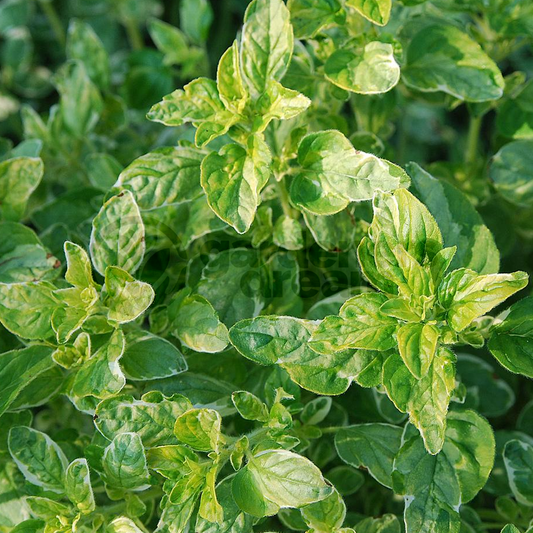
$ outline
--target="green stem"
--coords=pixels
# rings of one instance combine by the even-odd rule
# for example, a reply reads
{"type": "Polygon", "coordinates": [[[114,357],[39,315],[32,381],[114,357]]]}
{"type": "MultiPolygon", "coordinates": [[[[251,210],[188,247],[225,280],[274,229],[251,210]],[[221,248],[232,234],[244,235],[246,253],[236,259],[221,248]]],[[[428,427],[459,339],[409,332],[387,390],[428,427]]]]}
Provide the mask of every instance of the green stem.
{"type": "Polygon", "coordinates": [[[293,210],[290,205],[289,196],[288,192],[286,188],[283,178],[280,181],[276,180],[276,185],[279,195],[279,197],[283,211],[286,216],[290,218],[295,218],[293,210]]]}
{"type": "Polygon", "coordinates": [[[66,35],[61,21],[53,5],[51,0],[40,0],[39,4],[47,18],[54,34],[57,40],[62,47],[64,47],[66,43],[66,35]]]}
{"type": "Polygon", "coordinates": [[[142,35],[138,26],[134,20],[130,18],[124,19],[124,24],[131,46],[133,50],[142,50],[144,43],[142,35]]]}
{"type": "Polygon", "coordinates": [[[320,428],[322,427],[318,428],[321,430],[322,434],[330,434],[335,433],[341,429],[343,429],[344,426],[331,426],[333,427],[320,428]]]}
{"type": "Polygon", "coordinates": [[[478,153],[478,143],[481,129],[482,121],[482,116],[475,116],[471,115],[467,137],[467,142],[465,152],[465,163],[469,166],[473,165],[476,161],[478,153]]]}
{"type": "MultiPolygon", "coordinates": [[[[126,501],[122,500],[122,501],[109,505],[100,507],[100,510],[103,514],[114,515],[120,514],[126,507],[126,501]]],[[[140,500],[144,502],[153,500],[154,499],[163,497],[163,493],[159,487],[155,487],[148,490],[137,494],[140,500]]]]}

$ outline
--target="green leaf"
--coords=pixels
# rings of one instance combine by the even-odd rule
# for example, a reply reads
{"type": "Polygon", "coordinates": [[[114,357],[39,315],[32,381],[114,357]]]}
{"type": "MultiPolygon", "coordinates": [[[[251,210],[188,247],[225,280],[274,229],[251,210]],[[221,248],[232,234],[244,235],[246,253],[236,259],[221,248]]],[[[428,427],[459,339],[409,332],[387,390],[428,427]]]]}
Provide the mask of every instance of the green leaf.
{"type": "Polygon", "coordinates": [[[404,31],[410,38],[406,51],[406,63],[402,70],[403,81],[409,86],[424,92],[433,92],[442,91],[462,100],[473,102],[482,102],[498,99],[503,95],[504,81],[502,75],[497,66],[483,50],[479,44],[454,26],[442,23],[436,24],[428,24],[413,35],[408,25],[404,31]]]}
{"type": "Polygon", "coordinates": [[[8,351],[0,355],[0,381],[2,384],[0,391],[0,415],[4,413],[15,400],[20,392],[34,379],[54,366],[54,362],[51,357],[53,349],[46,346],[34,345],[18,350],[8,351]]]}
{"type": "Polygon", "coordinates": [[[212,256],[202,271],[201,278],[195,290],[210,302],[218,313],[220,320],[230,327],[238,320],[259,314],[265,305],[266,275],[265,265],[256,251],[243,248],[234,248],[212,256]]]}
{"type": "Polygon", "coordinates": [[[321,353],[325,353],[353,348],[359,349],[385,351],[396,345],[393,335],[397,327],[397,321],[381,313],[380,309],[387,299],[384,295],[375,293],[361,294],[347,300],[340,309],[339,316],[331,316],[324,319],[313,333],[310,344],[311,348],[321,353]]]}
{"type": "Polygon", "coordinates": [[[533,208],[533,157],[532,153],[533,145],[533,141],[523,140],[508,143],[504,146],[493,156],[489,172],[491,178],[498,193],[504,198],[512,204],[529,208],[533,208]]]}
{"type": "Polygon", "coordinates": [[[517,272],[510,274],[497,274],[479,275],[472,270],[464,269],[459,269],[447,275],[442,282],[438,290],[438,296],[440,303],[447,312],[447,318],[448,322],[454,330],[460,332],[470,325],[472,321],[488,312],[527,285],[529,276],[524,272],[517,272]]]}
{"type": "Polygon", "coordinates": [[[393,164],[369,154],[356,151],[346,137],[338,131],[332,130],[309,134],[301,142],[298,149],[298,162],[301,169],[292,182],[290,193],[293,202],[308,211],[318,215],[332,215],[344,209],[350,201],[358,201],[370,199],[378,189],[386,191],[409,185],[409,179],[403,170],[393,164]]]}
{"type": "Polygon", "coordinates": [[[255,420],[263,422],[268,421],[268,410],[266,405],[255,395],[247,391],[236,391],[231,394],[232,401],[239,414],[246,420],[255,420]]]}
{"type": "Polygon", "coordinates": [[[7,330],[23,338],[34,340],[46,339],[54,334],[50,323],[54,312],[61,304],[54,294],[55,286],[45,281],[37,282],[4,284],[0,282],[0,321],[7,330]]]}
{"type": "MultiPolygon", "coordinates": [[[[324,66],[324,71],[327,79],[340,88],[353,92],[367,95],[384,93],[396,86],[400,78],[400,67],[394,58],[393,47],[390,43],[375,40],[366,43],[357,41],[348,44],[334,52],[328,58],[324,66]]],[[[362,3],[372,3],[376,0],[358,0],[362,3]]]]}
{"type": "Polygon", "coordinates": [[[270,80],[281,81],[288,67],[293,52],[293,35],[289,11],[282,0],[254,0],[248,7],[245,14],[242,35],[241,53],[242,69],[245,81],[252,95],[257,96],[264,92],[270,80]]]}
{"type": "Polygon", "coordinates": [[[533,297],[527,297],[511,306],[507,315],[502,322],[496,325],[491,331],[488,347],[493,356],[509,371],[533,378],[533,350],[532,346],[533,332],[533,297]]]}
{"type": "Polygon", "coordinates": [[[118,363],[123,354],[125,345],[124,336],[121,330],[116,330],[105,344],[93,354],[91,356],[78,371],[74,377],[70,393],[71,396],[79,398],[87,396],[92,396],[102,399],[120,392],[125,385],[126,381],[125,377],[118,363]]]}
{"type": "Polygon", "coordinates": [[[457,372],[461,379],[461,383],[466,387],[467,396],[463,405],[466,407],[474,408],[483,415],[489,417],[503,416],[515,403],[515,393],[508,383],[495,371],[494,367],[479,357],[464,353],[458,353],[457,372]]]}
{"type": "Polygon", "coordinates": [[[318,468],[306,458],[285,450],[268,450],[251,457],[247,465],[237,473],[233,481],[233,494],[236,502],[242,510],[254,516],[264,516],[275,513],[281,507],[299,508],[324,499],[332,493],[333,489],[327,485],[318,468]]]}
{"type": "Polygon", "coordinates": [[[335,436],[335,447],[340,458],[348,464],[356,468],[363,467],[367,468],[369,472],[378,482],[387,487],[392,488],[392,473],[394,459],[401,445],[402,429],[393,425],[378,423],[371,423],[352,426],[340,429],[335,436]]]}
{"type": "Polygon", "coordinates": [[[301,225],[298,221],[285,215],[281,215],[277,220],[274,226],[272,235],[274,244],[287,250],[301,250],[304,246],[304,239],[301,225]]]}
{"type": "Polygon", "coordinates": [[[186,36],[180,29],[160,20],[153,18],[148,22],[148,29],[150,36],[160,51],[165,55],[164,65],[179,65],[183,63],[189,51],[186,36]]]}
{"type": "Polygon", "coordinates": [[[155,292],[149,284],[135,279],[127,272],[120,268],[112,266],[108,266],[105,271],[105,284],[103,296],[103,302],[107,309],[107,319],[121,323],[131,322],[140,316],[152,303],[155,296],[155,292]]]}
{"type": "Polygon", "coordinates": [[[240,321],[229,332],[230,340],[237,350],[245,357],[257,363],[265,365],[277,364],[287,371],[293,380],[302,387],[315,393],[335,395],[345,392],[354,378],[366,386],[377,384],[375,378],[381,371],[382,360],[377,352],[359,350],[355,352],[348,350],[325,354],[321,354],[310,348],[309,343],[313,331],[316,327],[313,322],[290,317],[274,317],[262,316],[257,318],[240,321]]]}
{"type": "Polygon", "coordinates": [[[173,296],[168,308],[171,331],[185,346],[199,352],[216,353],[225,349],[228,343],[228,331],[225,325],[220,322],[218,315],[208,300],[198,294],[192,293],[190,289],[184,288],[173,296]]]}
{"type": "Polygon", "coordinates": [[[461,504],[470,501],[485,483],[492,467],[494,458],[494,438],[489,424],[473,411],[450,412],[445,445],[439,455],[429,455],[425,450],[421,439],[406,428],[401,448],[394,462],[393,481],[394,491],[405,496],[405,520],[407,529],[423,532],[428,531],[459,531],[459,519],[458,510],[461,504]]]}
{"type": "Polygon", "coordinates": [[[199,451],[218,451],[219,442],[222,438],[221,433],[221,418],[218,412],[212,409],[191,409],[178,417],[174,426],[174,433],[178,439],[180,441],[199,451]]]}
{"type": "Polygon", "coordinates": [[[95,413],[95,425],[99,432],[105,437],[110,440],[124,431],[138,434],[146,447],[150,447],[168,444],[173,444],[177,442],[173,432],[176,419],[192,407],[188,399],[178,394],[167,398],[157,391],[153,391],[142,396],[140,401],[130,396],[125,394],[106,399],[98,404],[95,413]]]}
{"type": "Polygon", "coordinates": [[[238,144],[227,144],[218,153],[212,152],[202,161],[201,170],[201,183],[207,197],[208,204],[219,218],[230,225],[239,233],[245,233],[250,228],[260,201],[259,194],[267,182],[270,172],[269,166],[271,159],[269,149],[265,143],[255,138],[247,150],[238,144]]]}
{"type": "Polygon", "coordinates": [[[446,426],[446,417],[451,396],[455,386],[455,378],[454,355],[444,347],[440,347],[435,356],[427,374],[419,380],[413,377],[400,356],[392,355],[386,361],[383,368],[383,383],[391,400],[400,411],[409,413],[411,423],[418,428],[423,438],[427,450],[432,454],[437,454],[443,446],[446,426]]]}
{"type": "Polygon", "coordinates": [[[67,496],[82,514],[92,513],[95,509],[95,501],[90,479],[89,467],[86,459],[76,459],[68,465],[65,474],[65,491],[67,496]]]}
{"type": "Polygon", "coordinates": [[[90,25],[79,20],[74,19],[69,23],[66,47],[67,60],[78,60],[82,62],[90,79],[103,90],[108,88],[110,81],[110,71],[109,58],[106,50],[103,44],[95,32],[90,25]]]}
{"type": "Polygon", "coordinates": [[[143,259],[145,250],[144,234],[145,234],[143,222],[133,195],[130,191],[123,191],[106,202],[92,222],[90,249],[91,256],[95,269],[104,276],[107,266],[116,266],[123,269],[132,274],[138,269],[143,259]]]}
{"type": "Polygon", "coordinates": [[[200,184],[200,163],[206,154],[197,149],[185,146],[159,148],[136,159],[120,173],[116,187],[131,191],[139,208],[144,211],[191,201],[195,199],[203,193],[200,184]]]}
{"type": "Polygon", "coordinates": [[[170,377],[181,373],[187,370],[187,363],[183,355],[177,347],[167,340],[143,330],[142,331],[128,334],[126,340],[126,348],[121,361],[122,368],[129,380],[140,381],[170,377]]]}
{"type": "Polygon", "coordinates": [[[329,252],[343,252],[347,251],[354,246],[356,230],[355,219],[348,208],[335,214],[328,216],[318,216],[308,212],[303,213],[306,225],[312,234],[317,244],[323,249],[329,252]]]}
{"type": "Polygon", "coordinates": [[[103,102],[102,97],[97,87],[91,80],[83,63],[77,60],[65,63],[54,76],[54,83],[60,95],[59,116],[67,131],[76,138],[81,139],[95,127],[103,109],[103,102]]]}
{"type": "Polygon", "coordinates": [[[68,464],[67,458],[59,446],[45,433],[23,426],[18,426],[10,428],[8,439],[9,453],[28,482],[49,491],[60,494],[64,492],[64,472],[68,464]]]}
{"type": "Polygon", "coordinates": [[[509,478],[509,483],[512,491],[517,501],[530,507],[533,503],[533,446],[526,442],[518,440],[510,440],[505,446],[503,456],[506,471],[509,478]]]}
{"type": "Polygon", "coordinates": [[[364,17],[370,21],[380,26],[383,26],[387,24],[389,20],[392,4],[392,0],[348,0],[347,5],[355,9],[364,17]]]}
{"type": "Polygon", "coordinates": [[[16,222],[6,221],[0,223],[0,282],[9,283],[50,280],[57,277],[61,263],[42,243],[35,233],[30,228],[16,222]]]}
{"type": "Polygon", "coordinates": [[[149,475],[145,453],[141,438],[137,433],[125,432],[116,436],[113,440],[110,445],[106,447],[102,460],[104,478],[107,484],[114,488],[135,491],[142,490],[148,487],[147,483],[149,475]]]}
{"type": "Polygon", "coordinates": [[[406,168],[416,189],[416,193],[427,207],[437,222],[442,233],[444,247],[456,246],[457,250],[451,265],[452,269],[463,267],[472,269],[482,274],[496,273],[499,269],[499,253],[490,230],[486,226],[466,195],[446,181],[434,178],[415,163],[409,163],[406,168]]]}
{"type": "Polygon", "coordinates": [[[425,376],[428,372],[436,352],[439,335],[439,331],[435,326],[428,324],[417,323],[401,325],[397,332],[398,349],[403,360],[406,365],[415,378],[419,379],[425,376]]]}
{"type": "Polygon", "coordinates": [[[0,217],[9,220],[19,220],[23,218],[28,200],[41,181],[44,171],[43,161],[39,158],[33,157],[18,157],[0,162],[0,217]]]}
{"type": "Polygon", "coordinates": [[[533,84],[530,80],[518,94],[503,102],[501,106],[498,106],[497,111],[496,127],[499,132],[506,137],[517,139],[529,139],[533,138],[533,84]]]}
{"type": "Polygon", "coordinates": [[[214,17],[211,5],[207,0],[183,0],[180,4],[180,20],[183,31],[194,41],[198,43],[204,42],[207,38],[209,29],[214,17]]]}
{"type": "Polygon", "coordinates": [[[304,520],[312,532],[336,532],[340,530],[344,521],[346,514],[346,507],[342,498],[337,490],[333,488],[333,492],[326,498],[306,506],[301,509],[301,513],[304,520]]]}
{"type": "Polygon", "coordinates": [[[317,425],[325,419],[330,411],[332,404],[331,398],[327,397],[318,397],[306,404],[300,415],[301,422],[308,425],[317,425]]]}
{"type": "Polygon", "coordinates": [[[333,23],[342,6],[339,0],[289,0],[287,4],[291,15],[291,23],[293,24],[295,36],[300,39],[308,38],[312,38],[323,28],[328,25],[333,23]]]}

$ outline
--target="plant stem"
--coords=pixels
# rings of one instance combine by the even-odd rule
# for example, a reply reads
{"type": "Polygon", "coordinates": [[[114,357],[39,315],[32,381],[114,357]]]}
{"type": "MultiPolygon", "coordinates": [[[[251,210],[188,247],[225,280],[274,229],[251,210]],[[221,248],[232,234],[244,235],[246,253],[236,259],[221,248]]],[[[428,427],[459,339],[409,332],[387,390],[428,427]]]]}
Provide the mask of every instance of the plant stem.
{"type": "Polygon", "coordinates": [[[278,181],[276,179],[276,185],[279,195],[279,197],[283,211],[286,216],[290,218],[294,218],[294,214],[292,209],[290,205],[288,192],[286,188],[283,178],[278,181]]]}
{"type": "Polygon", "coordinates": [[[474,164],[477,158],[478,152],[478,145],[479,137],[481,129],[482,121],[482,116],[475,116],[471,115],[467,137],[467,142],[465,152],[465,161],[466,165],[470,166],[474,164]]]}
{"type": "Polygon", "coordinates": [[[42,9],[48,20],[52,30],[57,40],[62,47],[64,47],[66,43],[66,35],[61,21],[53,5],[51,0],[40,0],[39,3],[42,9]]]}
{"type": "MultiPolygon", "coordinates": [[[[100,508],[102,513],[112,515],[117,515],[125,509],[127,501],[123,500],[114,504],[107,505],[100,508]]],[[[140,500],[144,502],[159,498],[163,496],[163,493],[159,487],[155,487],[148,490],[137,494],[140,500]]]]}
{"type": "Polygon", "coordinates": [[[124,25],[131,45],[133,50],[141,50],[143,47],[143,38],[139,28],[136,22],[132,18],[128,18],[124,20],[124,25]]]}

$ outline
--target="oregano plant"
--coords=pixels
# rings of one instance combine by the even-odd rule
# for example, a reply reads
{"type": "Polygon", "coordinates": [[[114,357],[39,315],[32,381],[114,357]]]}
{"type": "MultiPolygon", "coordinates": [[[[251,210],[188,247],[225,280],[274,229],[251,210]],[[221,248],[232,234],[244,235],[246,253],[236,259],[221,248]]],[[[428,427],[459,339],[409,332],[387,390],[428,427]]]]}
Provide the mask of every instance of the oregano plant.
{"type": "Polygon", "coordinates": [[[533,304],[528,278],[533,270],[533,6],[522,0],[95,0],[88,2],[48,0],[1,0],[0,11],[0,533],[394,533],[533,532],[533,304]]]}

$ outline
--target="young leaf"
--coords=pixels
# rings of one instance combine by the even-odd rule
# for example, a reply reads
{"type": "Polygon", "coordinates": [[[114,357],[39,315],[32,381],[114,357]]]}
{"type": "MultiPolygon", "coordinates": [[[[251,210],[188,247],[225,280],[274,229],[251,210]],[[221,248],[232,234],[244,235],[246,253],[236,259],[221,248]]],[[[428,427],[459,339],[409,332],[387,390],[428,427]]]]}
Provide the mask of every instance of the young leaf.
{"type": "Polygon", "coordinates": [[[81,398],[87,396],[93,396],[97,398],[103,399],[121,391],[127,381],[118,363],[124,352],[124,335],[121,330],[116,330],[105,344],[91,356],[78,371],[74,377],[70,393],[74,397],[81,398]]]}
{"type": "Polygon", "coordinates": [[[126,271],[120,268],[112,266],[108,266],[105,271],[105,282],[103,300],[104,305],[107,307],[107,319],[121,323],[131,322],[140,316],[151,304],[155,296],[154,290],[149,284],[136,280],[126,271]]]}
{"type": "Polygon", "coordinates": [[[236,144],[225,145],[219,153],[213,152],[202,161],[201,170],[201,183],[207,197],[208,204],[218,217],[230,225],[239,233],[245,233],[250,228],[260,201],[259,193],[266,184],[270,173],[268,166],[272,157],[265,142],[257,140],[253,141],[248,151],[241,146],[236,144]]]}
{"type": "Polygon", "coordinates": [[[376,293],[358,295],[346,301],[339,312],[339,316],[326,317],[313,333],[310,344],[311,348],[321,353],[344,350],[350,348],[385,351],[396,345],[393,335],[397,327],[397,321],[381,313],[380,308],[386,301],[386,296],[376,293]]]}
{"type": "Polygon", "coordinates": [[[65,474],[65,491],[67,496],[82,514],[92,513],[95,509],[95,501],[90,478],[89,467],[86,459],[76,459],[68,465],[65,474]]]}
{"type": "Polygon", "coordinates": [[[517,272],[510,274],[492,274],[481,276],[468,269],[459,269],[447,275],[439,286],[438,295],[440,303],[447,311],[447,320],[454,330],[460,332],[470,325],[472,321],[486,313],[526,286],[528,282],[528,275],[524,272],[517,272]]]}
{"type": "Polygon", "coordinates": [[[174,433],[178,439],[180,441],[199,451],[205,451],[218,450],[219,442],[221,439],[221,419],[219,413],[212,409],[191,409],[178,417],[174,426],[174,433]]]}
{"type": "Polygon", "coordinates": [[[242,35],[241,53],[242,69],[245,81],[252,95],[259,96],[265,91],[267,85],[270,80],[280,81],[287,70],[293,52],[293,35],[289,11],[282,0],[254,0],[248,7],[245,14],[242,35]]]}
{"type": "Polygon", "coordinates": [[[439,337],[438,329],[433,325],[420,324],[407,324],[400,326],[397,332],[398,347],[400,355],[408,368],[415,378],[419,379],[425,376],[429,370],[435,354],[439,337]]]}
{"type": "Polygon", "coordinates": [[[268,412],[267,407],[258,397],[251,393],[246,391],[236,391],[232,393],[232,401],[239,414],[244,418],[248,420],[257,420],[263,422],[268,421],[268,412]]]}
{"type": "Polygon", "coordinates": [[[145,248],[144,236],[145,232],[141,216],[133,195],[130,191],[123,191],[106,202],[93,220],[90,247],[91,256],[95,269],[104,276],[107,266],[116,266],[123,269],[132,274],[138,269],[143,259],[145,248]]]}
{"type": "Polygon", "coordinates": [[[83,289],[94,285],[94,282],[92,274],[92,269],[89,257],[86,251],[78,245],[67,240],[64,244],[64,249],[67,265],[67,269],[65,275],[65,280],[72,285],[83,289]]]}

